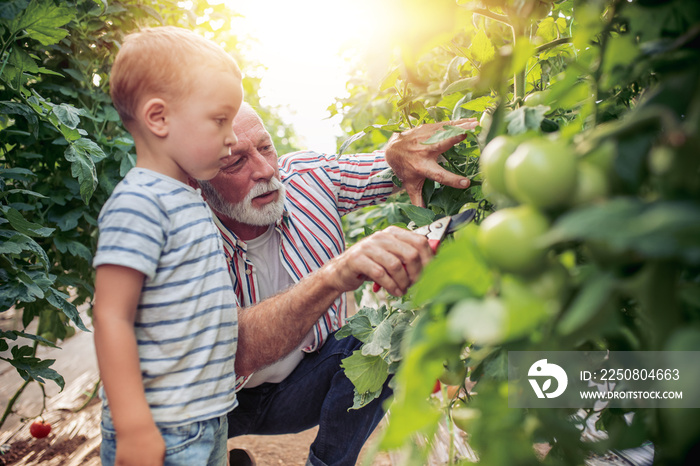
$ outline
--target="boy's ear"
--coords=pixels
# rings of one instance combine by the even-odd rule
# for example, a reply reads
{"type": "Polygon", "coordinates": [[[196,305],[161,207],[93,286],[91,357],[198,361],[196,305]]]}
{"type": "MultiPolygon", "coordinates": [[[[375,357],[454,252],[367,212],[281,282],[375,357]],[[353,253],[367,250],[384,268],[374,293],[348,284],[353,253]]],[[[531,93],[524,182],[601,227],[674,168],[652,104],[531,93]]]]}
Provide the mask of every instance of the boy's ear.
{"type": "Polygon", "coordinates": [[[168,128],[167,115],[168,107],[166,102],[160,98],[151,98],[145,102],[142,108],[144,125],[155,135],[161,137],[166,137],[168,134],[168,128]]]}

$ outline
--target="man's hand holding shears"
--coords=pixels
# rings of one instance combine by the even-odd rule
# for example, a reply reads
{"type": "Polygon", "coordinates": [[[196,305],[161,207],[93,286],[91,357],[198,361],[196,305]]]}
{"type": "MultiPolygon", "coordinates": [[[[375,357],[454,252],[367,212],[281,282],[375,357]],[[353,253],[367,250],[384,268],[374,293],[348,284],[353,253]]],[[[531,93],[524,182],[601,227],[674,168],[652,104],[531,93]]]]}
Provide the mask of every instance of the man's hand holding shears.
{"type": "MultiPolygon", "coordinates": [[[[412,233],[422,235],[427,238],[429,246],[433,253],[436,253],[438,246],[447,235],[451,234],[464,225],[472,221],[475,217],[476,213],[476,209],[468,209],[456,215],[444,217],[437,220],[428,225],[412,230],[412,233]]],[[[373,291],[376,292],[382,287],[379,283],[375,282],[373,286],[373,291]]]]}

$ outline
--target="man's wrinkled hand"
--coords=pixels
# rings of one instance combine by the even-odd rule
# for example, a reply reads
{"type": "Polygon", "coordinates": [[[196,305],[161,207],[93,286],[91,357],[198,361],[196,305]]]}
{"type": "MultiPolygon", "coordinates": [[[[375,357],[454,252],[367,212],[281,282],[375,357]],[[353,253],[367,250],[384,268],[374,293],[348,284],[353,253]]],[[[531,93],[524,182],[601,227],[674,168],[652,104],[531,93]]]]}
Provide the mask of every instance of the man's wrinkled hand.
{"type": "Polygon", "coordinates": [[[450,187],[465,189],[469,186],[469,179],[453,173],[445,169],[438,164],[439,156],[453,146],[466,138],[465,134],[455,136],[433,144],[422,144],[446,125],[456,126],[468,130],[472,130],[479,124],[475,118],[466,118],[459,120],[426,124],[393,135],[385,147],[386,161],[401,181],[412,203],[417,206],[424,207],[422,196],[422,189],[426,178],[450,187]]]}
{"type": "Polygon", "coordinates": [[[376,232],[360,241],[332,261],[333,265],[334,282],[340,291],[351,291],[357,289],[365,280],[371,280],[384,288],[392,295],[399,296],[405,294],[409,287],[417,281],[423,268],[434,256],[426,237],[395,226],[391,226],[383,230],[376,232]]]}

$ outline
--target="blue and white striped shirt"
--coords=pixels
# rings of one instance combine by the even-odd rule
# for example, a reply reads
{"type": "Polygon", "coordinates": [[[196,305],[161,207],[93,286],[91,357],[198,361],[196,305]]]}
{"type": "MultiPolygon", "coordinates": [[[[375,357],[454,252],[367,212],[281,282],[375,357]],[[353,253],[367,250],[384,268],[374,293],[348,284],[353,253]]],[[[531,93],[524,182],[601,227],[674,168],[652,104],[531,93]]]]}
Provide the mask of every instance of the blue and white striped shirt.
{"type": "MultiPolygon", "coordinates": [[[[356,209],[384,201],[392,192],[394,186],[390,179],[371,178],[387,168],[383,152],[378,151],[371,154],[347,155],[339,156],[305,152],[287,154],[279,159],[280,177],[286,188],[285,211],[276,227],[281,235],[281,248],[280,257],[283,265],[296,282],[345,250],[345,243],[341,220],[342,216],[356,209]]],[[[256,274],[253,265],[246,257],[247,245],[222,223],[214,218],[224,240],[224,249],[229,260],[234,289],[241,305],[249,306],[258,302],[256,274]]],[[[314,342],[303,351],[311,352],[320,347],[328,335],[342,326],[347,316],[345,296],[341,295],[313,327],[314,342]]],[[[240,388],[247,379],[239,376],[235,389],[240,388]]]]}
{"type": "Polygon", "coordinates": [[[177,426],[224,415],[237,405],[233,389],[235,379],[234,363],[237,344],[237,301],[232,286],[221,238],[213,221],[213,215],[198,191],[174,179],[147,169],[133,168],[118,185],[102,209],[98,221],[100,236],[93,265],[114,264],[136,269],[146,275],[134,324],[146,397],[156,423],[162,426],[177,426]]]}

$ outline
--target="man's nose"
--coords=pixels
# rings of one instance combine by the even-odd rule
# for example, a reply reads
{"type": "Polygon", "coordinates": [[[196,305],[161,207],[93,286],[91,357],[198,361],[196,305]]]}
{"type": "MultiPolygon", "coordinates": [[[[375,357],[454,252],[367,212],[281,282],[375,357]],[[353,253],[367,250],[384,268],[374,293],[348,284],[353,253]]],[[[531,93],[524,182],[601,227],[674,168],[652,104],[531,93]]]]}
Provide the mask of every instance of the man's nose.
{"type": "Polygon", "coordinates": [[[256,150],[254,152],[254,168],[253,175],[255,179],[260,179],[269,180],[274,176],[276,172],[274,167],[270,164],[269,160],[256,150]]]}
{"type": "Polygon", "coordinates": [[[230,133],[227,137],[224,144],[228,146],[230,150],[238,143],[238,138],[232,128],[230,133]]]}

